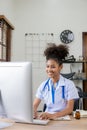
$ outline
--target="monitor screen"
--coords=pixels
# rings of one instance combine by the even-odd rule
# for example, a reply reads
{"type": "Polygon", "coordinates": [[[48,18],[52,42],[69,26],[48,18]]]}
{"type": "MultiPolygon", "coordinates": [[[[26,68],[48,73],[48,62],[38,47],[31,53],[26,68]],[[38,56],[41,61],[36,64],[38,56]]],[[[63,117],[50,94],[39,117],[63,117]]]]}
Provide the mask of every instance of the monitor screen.
{"type": "Polygon", "coordinates": [[[4,111],[7,117],[16,121],[17,122],[25,122],[27,123],[34,119],[32,117],[32,111],[33,113],[32,104],[32,63],[30,62],[1,62],[0,65],[0,110],[1,108],[0,113],[1,115],[3,110],[4,111]]]}

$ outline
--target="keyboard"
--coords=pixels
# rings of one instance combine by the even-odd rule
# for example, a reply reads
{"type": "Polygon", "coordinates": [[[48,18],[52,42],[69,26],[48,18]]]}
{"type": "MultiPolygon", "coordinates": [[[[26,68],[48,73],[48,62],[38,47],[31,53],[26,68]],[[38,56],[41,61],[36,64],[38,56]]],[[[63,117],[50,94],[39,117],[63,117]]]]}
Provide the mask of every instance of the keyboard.
{"type": "Polygon", "coordinates": [[[47,125],[48,124],[50,120],[43,120],[37,119],[33,119],[33,124],[43,125],[47,125]]]}
{"type": "Polygon", "coordinates": [[[6,122],[0,121],[0,129],[8,127],[13,125],[13,123],[6,122]]]}

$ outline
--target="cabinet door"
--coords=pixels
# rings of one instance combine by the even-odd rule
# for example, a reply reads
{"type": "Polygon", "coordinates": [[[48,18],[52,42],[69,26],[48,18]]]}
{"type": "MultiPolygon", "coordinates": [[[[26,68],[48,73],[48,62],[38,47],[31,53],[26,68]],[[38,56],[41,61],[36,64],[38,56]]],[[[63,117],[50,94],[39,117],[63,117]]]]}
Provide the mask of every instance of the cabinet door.
{"type": "MultiPolygon", "coordinates": [[[[83,35],[83,56],[87,62],[87,32],[85,32],[81,35],[83,35]]],[[[86,92],[87,92],[87,81],[83,81],[83,91],[86,92]]],[[[84,64],[83,65],[83,70],[86,74],[86,79],[87,77],[87,63],[86,63],[84,64]]],[[[87,109],[87,99],[84,99],[83,103],[83,107],[86,111],[87,109]]]]}

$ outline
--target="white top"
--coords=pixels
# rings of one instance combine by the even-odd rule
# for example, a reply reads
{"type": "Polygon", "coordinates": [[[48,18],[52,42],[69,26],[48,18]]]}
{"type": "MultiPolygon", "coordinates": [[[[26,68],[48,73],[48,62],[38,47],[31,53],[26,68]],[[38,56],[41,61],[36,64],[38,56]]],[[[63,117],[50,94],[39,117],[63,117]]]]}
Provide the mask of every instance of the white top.
{"type": "Polygon", "coordinates": [[[60,79],[59,80],[56,84],[56,87],[53,87],[53,84],[51,79],[49,79],[43,82],[39,87],[36,94],[36,97],[42,100],[44,100],[44,103],[47,105],[46,112],[54,113],[55,112],[60,111],[64,109],[65,109],[66,105],[66,101],[73,99],[75,99],[79,98],[77,89],[76,88],[74,84],[71,80],[67,79],[60,75],[60,79]]]}

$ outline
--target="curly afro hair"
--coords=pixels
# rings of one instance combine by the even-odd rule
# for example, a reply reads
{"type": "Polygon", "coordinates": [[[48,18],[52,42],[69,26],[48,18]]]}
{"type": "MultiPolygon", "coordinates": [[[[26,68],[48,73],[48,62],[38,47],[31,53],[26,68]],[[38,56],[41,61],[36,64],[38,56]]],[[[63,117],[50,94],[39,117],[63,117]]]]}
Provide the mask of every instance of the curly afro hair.
{"type": "Polygon", "coordinates": [[[46,48],[44,52],[44,56],[46,56],[46,60],[53,59],[57,61],[58,63],[62,64],[63,60],[66,60],[64,59],[68,56],[69,52],[69,49],[67,45],[65,45],[61,44],[57,45],[54,43],[49,43],[47,48],[46,48]]]}

